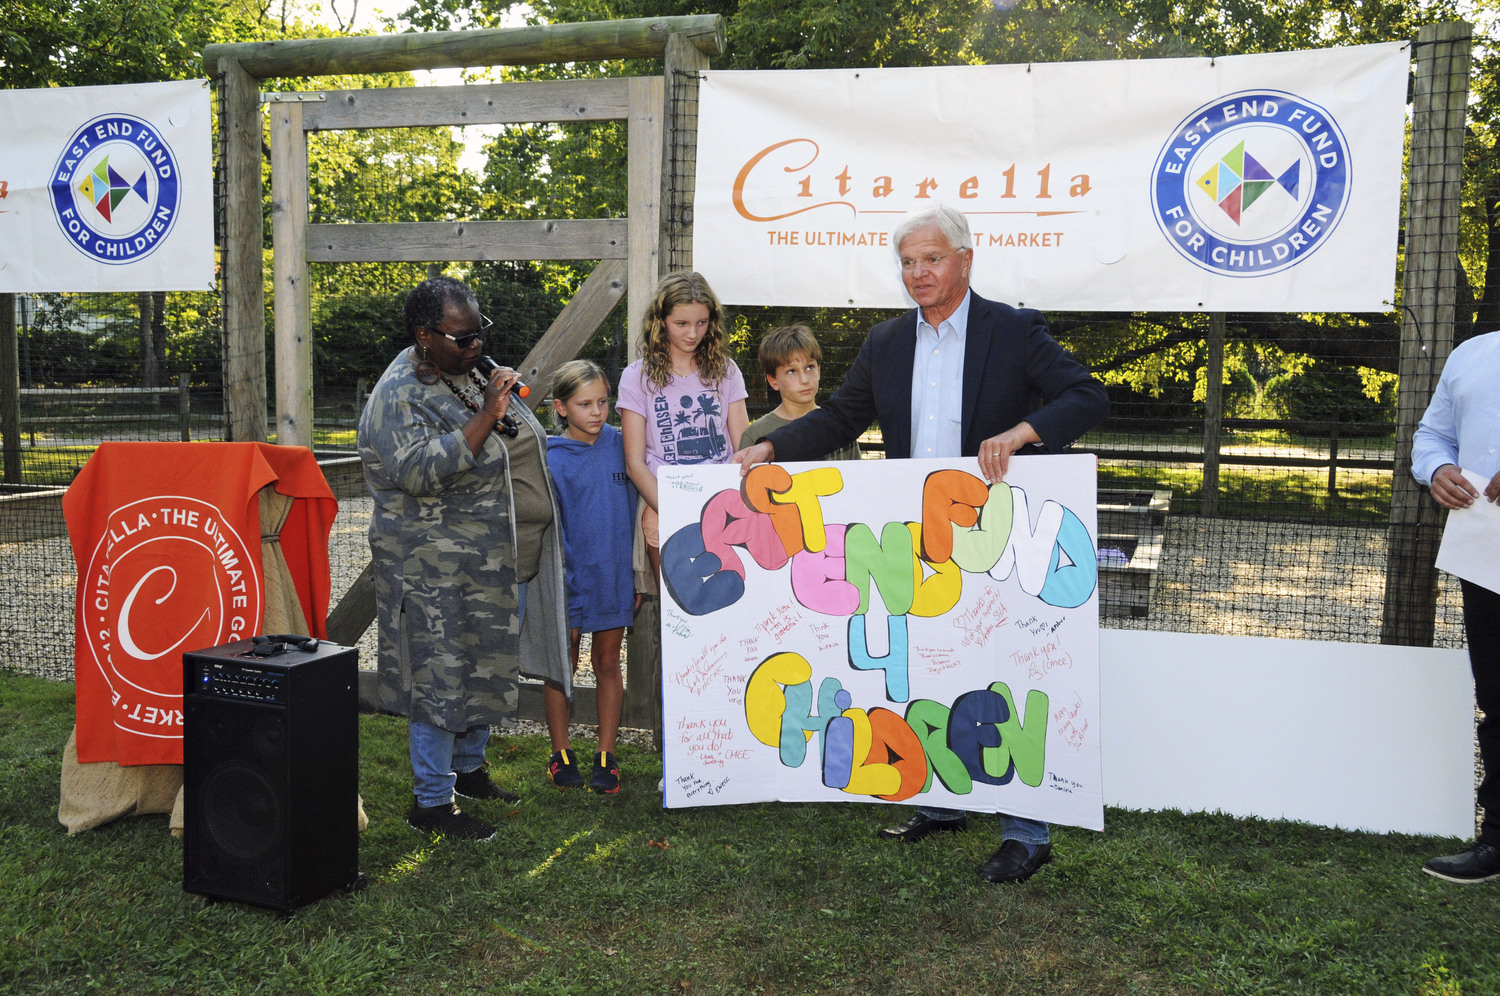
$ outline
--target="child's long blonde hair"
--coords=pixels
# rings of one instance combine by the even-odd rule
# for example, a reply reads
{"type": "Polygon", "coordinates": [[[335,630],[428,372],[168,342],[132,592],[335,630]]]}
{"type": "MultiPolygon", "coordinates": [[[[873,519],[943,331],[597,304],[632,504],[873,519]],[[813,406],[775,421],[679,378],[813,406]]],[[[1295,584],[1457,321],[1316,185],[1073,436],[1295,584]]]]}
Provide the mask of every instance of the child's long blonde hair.
{"type": "Polygon", "coordinates": [[[707,385],[716,386],[726,375],[729,360],[720,303],[704,277],[696,272],[666,275],[657,285],[644,316],[643,329],[642,357],[646,379],[654,390],[661,390],[672,378],[670,342],[665,323],[667,318],[678,305],[702,303],[708,307],[708,331],[696,346],[694,356],[699,376],[707,385]]]}

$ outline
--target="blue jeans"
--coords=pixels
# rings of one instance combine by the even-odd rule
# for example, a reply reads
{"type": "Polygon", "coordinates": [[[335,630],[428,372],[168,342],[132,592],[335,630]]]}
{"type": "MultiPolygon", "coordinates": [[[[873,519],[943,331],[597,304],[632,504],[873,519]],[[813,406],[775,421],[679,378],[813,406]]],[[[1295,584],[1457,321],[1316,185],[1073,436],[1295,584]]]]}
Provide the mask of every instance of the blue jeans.
{"type": "MultiPolygon", "coordinates": [[[[485,750],[490,730],[488,725],[475,726],[460,732],[451,731],[423,721],[409,719],[409,751],[415,781],[414,793],[418,805],[428,807],[451,804],[454,800],[454,787],[457,772],[466,773],[480,768],[485,760],[485,750]]],[[[527,584],[521,583],[518,587],[518,614],[524,624],[527,584]]]]}
{"type": "MultiPolygon", "coordinates": [[[[1045,821],[1036,820],[1003,814],[998,814],[1002,832],[1002,840],[1016,840],[1026,845],[1031,849],[1050,842],[1049,824],[1045,821]]],[[[943,821],[960,819],[965,816],[965,811],[944,808],[923,806],[918,808],[918,813],[931,819],[943,821]]]]}
{"type": "Polygon", "coordinates": [[[459,734],[426,722],[409,720],[409,747],[415,782],[414,794],[418,805],[428,807],[453,803],[456,772],[468,772],[481,767],[485,759],[485,748],[490,730],[488,725],[472,727],[459,734]]]}

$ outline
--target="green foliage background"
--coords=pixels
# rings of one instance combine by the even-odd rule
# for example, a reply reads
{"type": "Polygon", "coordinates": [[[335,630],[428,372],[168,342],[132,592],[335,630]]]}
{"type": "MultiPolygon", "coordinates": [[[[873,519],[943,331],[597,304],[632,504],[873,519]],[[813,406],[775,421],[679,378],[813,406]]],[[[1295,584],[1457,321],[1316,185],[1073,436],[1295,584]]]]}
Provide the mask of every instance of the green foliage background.
{"type": "MultiPolygon", "coordinates": [[[[1500,170],[1496,169],[1495,0],[1095,0],[1091,2],[959,0],[938,4],[908,0],[541,0],[527,5],[506,0],[419,0],[389,15],[329,28],[308,0],[6,0],[0,24],[0,87],[121,83],[196,76],[205,44],[232,41],[710,13],[726,18],[728,45],[716,68],[765,69],[1006,63],[1238,54],[1410,39],[1423,24],[1467,18],[1477,26],[1464,210],[1459,340],[1500,321],[1500,170]]],[[[461,140],[447,127],[316,133],[310,147],[312,221],[318,222],[622,217],[626,211],[625,126],[612,123],[509,126],[488,144],[482,173],[463,168],[461,140]]],[[[1232,415],[1390,422],[1400,311],[1367,315],[1230,315],[1224,377],[1232,415]]],[[[1191,415],[1205,394],[1203,315],[1052,314],[1055,332],[1111,385],[1118,411],[1144,418],[1191,415]]],[[[415,264],[344,264],[313,267],[318,392],[347,392],[355,379],[377,377],[404,337],[399,320],[401,298],[426,272],[415,264]]],[[[84,321],[62,297],[37,301],[35,354],[49,357],[28,370],[46,383],[129,379],[140,346],[129,297],[84,321]]],[[[491,353],[518,362],[585,278],[591,264],[486,263],[447,267],[473,283],[498,330],[491,353]]],[[[864,330],[885,314],[824,309],[740,308],[732,336],[748,367],[761,330],[791,321],[808,322],[826,339],[825,388],[835,385],[864,330]]],[[[187,370],[198,380],[211,380],[221,352],[217,307],[203,296],[170,295],[165,310],[170,374],[187,370]]],[[[473,73],[472,78],[519,80],[655,74],[660,63],[642,60],[513,68],[473,73]]],[[[412,86],[409,73],[262,81],[264,90],[412,86]]],[[[616,313],[585,351],[616,373],[625,360],[624,314],[616,313]]]]}

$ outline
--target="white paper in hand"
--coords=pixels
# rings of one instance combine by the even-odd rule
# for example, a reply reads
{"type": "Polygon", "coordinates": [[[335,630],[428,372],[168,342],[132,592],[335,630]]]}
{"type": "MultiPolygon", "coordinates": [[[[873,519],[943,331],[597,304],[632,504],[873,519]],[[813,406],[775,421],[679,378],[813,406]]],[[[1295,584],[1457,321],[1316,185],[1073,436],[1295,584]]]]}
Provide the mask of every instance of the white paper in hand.
{"type": "Polygon", "coordinates": [[[1464,477],[1482,496],[1467,508],[1450,511],[1436,560],[1436,566],[1443,571],[1500,593],[1500,504],[1489,502],[1482,494],[1490,479],[1463,469],[1464,477]]]}

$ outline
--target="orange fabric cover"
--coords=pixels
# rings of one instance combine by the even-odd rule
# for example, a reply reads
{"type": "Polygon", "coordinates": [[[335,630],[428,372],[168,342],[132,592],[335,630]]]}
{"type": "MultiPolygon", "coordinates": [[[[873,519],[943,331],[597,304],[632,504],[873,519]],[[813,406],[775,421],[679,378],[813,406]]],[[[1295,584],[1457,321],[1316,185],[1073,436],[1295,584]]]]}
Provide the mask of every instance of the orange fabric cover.
{"type": "Polygon", "coordinates": [[[260,633],[265,597],[257,491],[268,484],[296,501],[280,536],[310,635],[325,637],[330,584],[327,540],[338,506],[309,449],[254,443],[167,443],[121,442],[101,444],[62,499],[78,572],[74,631],[78,761],[113,761],[123,764],[181,764],[182,655],[260,633]]]}

